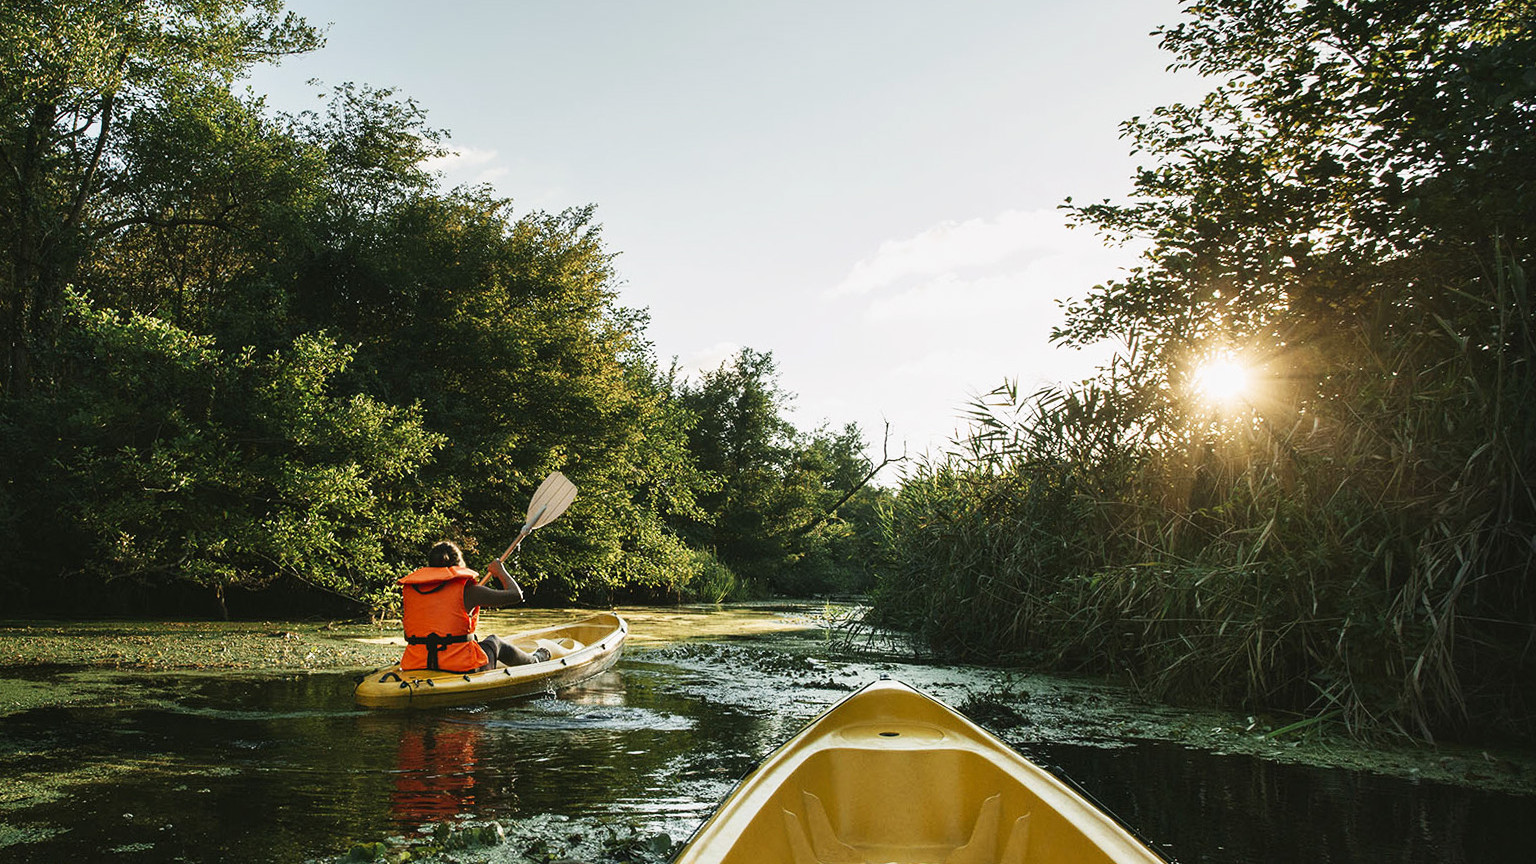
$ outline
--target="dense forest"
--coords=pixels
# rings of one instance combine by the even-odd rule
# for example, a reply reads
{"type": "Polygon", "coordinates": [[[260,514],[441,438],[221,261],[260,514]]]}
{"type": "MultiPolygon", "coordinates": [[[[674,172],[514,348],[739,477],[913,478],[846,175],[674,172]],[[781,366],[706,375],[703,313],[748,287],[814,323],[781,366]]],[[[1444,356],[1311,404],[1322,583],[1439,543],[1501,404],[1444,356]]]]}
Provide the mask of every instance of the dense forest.
{"type": "Polygon", "coordinates": [[[1191,4],[1158,34],[1174,65],[1204,74],[1214,87],[1201,104],[1165,106],[1123,123],[1124,136],[1143,163],[1124,202],[1067,203],[1068,218],[1114,242],[1146,242],[1142,266],[1071,305],[1056,338],[1068,346],[1112,339],[1122,350],[1097,379],[1029,394],[1008,383],[974,406],[975,434],[951,453],[911,470],[886,518],[891,561],[880,577],[878,609],[886,620],[961,658],[1015,655],[1049,667],[1122,674],[1158,696],[1294,711],[1418,737],[1536,735],[1536,493],[1536,331],[1528,279],[1536,220],[1536,6],[1525,0],[1212,0],[1191,4]],[[1248,380],[1246,388],[1208,386],[1214,370],[1248,380]]]}
{"type": "Polygon", "coordinates": [[[685,599],[867,589],[875,490],[862,484],[871,470],[859,429],[795,430],[771,354],[749,350],[699,380],[686,380],[654,357],[643,312],[620,306],[611,260],[590,207],[519,214],[483,187],[443,191],[425,161],[445,151],[445,137],[412,100],[357,84],[336,88],[319,111],[292,117],[270,110],[240,84],[252,65],[319,48],[317,32],[273,0],[57,2],[8,2],[0,13],[0,292],[5,351],[0,373],[0,433],[5,443],[0,496],[0,586],[9,612],[267,614],[278,595],[291,615],[312,607],[386,610],[395,601],[394,581],[439,537],[453,537],[481,564],[514,536],[536,483],[558,468],[582,488],[577,504],[520,556],[521,576],[541,602],[685,599]]]}
{"type": "Polygon", "coordinates": [[[1174,66],[1207,76],[1210,96],[1127,119],[1122,136],[1141,162],[1124,201],[1063,204],[1064,218],[1110,242],[1142,245],[1142,265],[1071,304],[1055,338],[1067,347],[1109,341],[1120,351],[1096,378],[1027,394],[1008,381],[973,407],[970,437],[905,466],[894,488],[872,486],[872,444],[856,426],[796,430],[771,352],[751,349],[696,379],[655,356],[645,311],[624,307],[593,206],[522,213],[484,187],[446,189],[425,166],[448,145],[420,106],[387,90],[341,85],[315,113],[283,115],[240,86],[252,66],[321,47],[317,31],[272,0],[19,0],[0,7],[0,442],[0,588],[12,613],[237,615],[388,610],[395,580],[440,536],[459,540],[481,562],[515,534],[531,491],[549,470],[563,470],[583,491],[516,563],[536,602],[600,603],[868,593],[872,624],[902,630],[949,657],[1118,676],[1159,697],[1284,711],[1422,738],[1536,738],[1536,493],[1536,342],[1528,281],[1536,200],[1536,2],[1518,0],[1202,0],[1156,33],[1174,66]],[[1244,386],[1215,387],[1217,369],[1244,386]]]}

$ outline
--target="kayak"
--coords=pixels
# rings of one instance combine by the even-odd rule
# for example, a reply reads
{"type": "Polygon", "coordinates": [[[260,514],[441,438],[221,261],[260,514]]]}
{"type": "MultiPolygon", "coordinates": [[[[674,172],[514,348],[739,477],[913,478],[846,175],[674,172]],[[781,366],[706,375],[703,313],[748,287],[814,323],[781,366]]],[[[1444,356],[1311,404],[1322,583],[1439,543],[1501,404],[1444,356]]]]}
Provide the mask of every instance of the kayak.
{"type": "Polygon", "coordinates": [[[370,708],[409,708],[451,706],[551,692],[587,679],[612,667],[619,659],[629,625],[617,614],[603,613],[569,623],[501,637],[530,654],[541,648],[548,649],[549,659],[537,663],[465,673],[430,670],[402,671],[398,665],[370,672],[357,686],[353,697],[358,704],[370,708]]]}
{"type": "Polygon", "coordinates": [[[787,864],[917,864],[1056,864],[1069,861],[1081,864],[1163,864],[1160,858],[1109,817],[1063,783],[960,714],[898,681],[882,679],[868,685],[821,715],[748,774],[680,851],[673,864],[780,862],[787,864]]]}

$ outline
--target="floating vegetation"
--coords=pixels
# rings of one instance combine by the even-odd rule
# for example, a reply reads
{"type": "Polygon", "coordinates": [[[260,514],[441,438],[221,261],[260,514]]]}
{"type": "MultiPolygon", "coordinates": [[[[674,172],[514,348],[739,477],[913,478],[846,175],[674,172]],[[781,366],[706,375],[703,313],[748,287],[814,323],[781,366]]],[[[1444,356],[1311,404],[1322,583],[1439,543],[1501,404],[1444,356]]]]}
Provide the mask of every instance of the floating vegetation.
{"type": "Polygon", "coordinates": [[[354,843],[343,861],[378,861],[400,864],[404,862],[475,861],[542,862],[579,861],[591,864],[662,864],[682,845],[665,832],[655,832],[637,824],[607,820],[573,819],[557,816],[541,816],[518,822],[509,829],[497,821],[458,825],[438,823],[425,836],[354,843]]]}
{"type": "Polygon", "coordinates": [[[68,829],[52,827],[44,827],[32,826],[20,828],[4,823],[0,823],[0,849],[38,842],[65,833],[68,829]]]}

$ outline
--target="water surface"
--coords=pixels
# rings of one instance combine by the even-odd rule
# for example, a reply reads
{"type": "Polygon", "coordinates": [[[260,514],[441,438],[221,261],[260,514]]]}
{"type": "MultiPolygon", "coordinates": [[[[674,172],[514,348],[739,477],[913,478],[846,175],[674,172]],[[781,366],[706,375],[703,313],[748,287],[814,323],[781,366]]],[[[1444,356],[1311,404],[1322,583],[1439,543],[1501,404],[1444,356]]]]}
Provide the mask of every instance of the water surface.
{"type": "MultiPolygon", "coordinates": [[[[376,844],[388,854],[436,848],[457,837],[454,860],[505,862],[571,857],[592,861],[665,860],[744,773],[817,713],[879,675],[888,673],[956,706],[1018,684],[1004,672],[846,658],[800,616],[768,611],[634,613],[634,639],[616,668],[577,688],[513,703],[405,713],[354,708],[349,692],[361,671],[309,673],[178,673],[30,667],[0,672],[11,688],[35,687],[55,697],[0,715],[0,861],[284,862],[340,860],[358,844],[376,844]],[[474,829],[495,823],[507,838],[488,846],[474,829]]],[[[996,730],[1015,747],[1089,795],[1170,860],[1182,862],[1504,862],[1528,858],[1523,828],[1536,809],[1536,797],[1346,770],[1313,768],[1147,740],[1108,737],[1095,727],[1074,728],[1069,710],[1064,721],[1012,723],[996,730]]]]}

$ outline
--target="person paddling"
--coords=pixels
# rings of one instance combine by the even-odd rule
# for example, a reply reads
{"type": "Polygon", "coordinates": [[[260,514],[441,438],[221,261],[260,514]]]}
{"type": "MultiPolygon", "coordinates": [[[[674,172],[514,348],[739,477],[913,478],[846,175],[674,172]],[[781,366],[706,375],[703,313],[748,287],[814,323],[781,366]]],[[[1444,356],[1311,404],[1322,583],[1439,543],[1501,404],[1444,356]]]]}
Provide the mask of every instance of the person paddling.
{"type": "Polygon", "coordinates": [[[503,666],[525,665],[549,659],[546,648],[531,654],[493,635],[477,639],[475,635],[480,607],[497,608],[523,602],[523,590],[498,558],[493,560],[488,570],[503,586],[499,589],[479,584],[479,573],[466,567],[461,548],[453,542],[443,541],[430,548],[427,565],[398,580],[403,591],[402,620],[407,646],[400,664],[402,670],[428,669],[459,672],[473,672],[503,666]]]}

